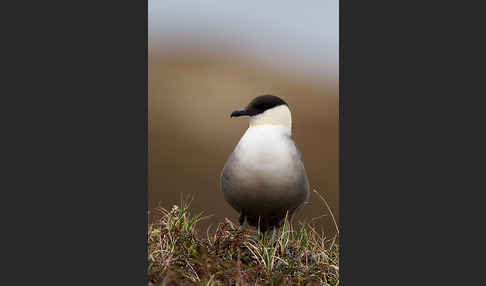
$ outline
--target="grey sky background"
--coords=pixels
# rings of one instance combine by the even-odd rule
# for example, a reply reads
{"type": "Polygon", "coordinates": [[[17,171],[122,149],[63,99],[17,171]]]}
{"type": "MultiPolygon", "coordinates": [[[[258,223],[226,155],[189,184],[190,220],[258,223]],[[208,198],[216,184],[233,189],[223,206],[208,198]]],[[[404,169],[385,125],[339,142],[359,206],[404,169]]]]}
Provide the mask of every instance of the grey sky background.
{"type": "Polygon", "coordinates": [[[336,82],[338,78],[338,0],[304,1],[252,1],[180,0],[149,0],[148,18],[149,48],[149,55],[191,52],[212,53],[227,53],[243,59],[256,60],[292,74],[303,75],[312,79],[336,82]]]}

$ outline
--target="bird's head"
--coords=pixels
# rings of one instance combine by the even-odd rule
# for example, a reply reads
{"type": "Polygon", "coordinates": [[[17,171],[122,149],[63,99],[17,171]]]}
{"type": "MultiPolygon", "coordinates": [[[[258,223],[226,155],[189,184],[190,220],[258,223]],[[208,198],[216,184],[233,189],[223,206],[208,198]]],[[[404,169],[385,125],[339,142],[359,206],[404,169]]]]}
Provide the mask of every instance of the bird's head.
{"type": "Polygon", "coordinates": [[[246,116],[250,116],[250,127],[261,125],[281,125],[291,129],[291,113],[287,103],[279,97],[272,95],[263,95],[255,98],[244,108],[236,110],[231,113],[230,117],[246,116]]]}

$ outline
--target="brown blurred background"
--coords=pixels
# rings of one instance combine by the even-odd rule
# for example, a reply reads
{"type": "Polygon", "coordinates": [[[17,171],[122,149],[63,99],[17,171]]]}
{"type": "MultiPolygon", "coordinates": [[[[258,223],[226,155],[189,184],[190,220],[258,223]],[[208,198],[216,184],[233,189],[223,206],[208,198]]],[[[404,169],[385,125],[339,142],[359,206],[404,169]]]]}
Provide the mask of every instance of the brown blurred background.
{"type": "MultiPolygon", "coordinates": [[[[291,6],[281,8],[279,16],[270,17],[264,12],[275,8],[260,6],[261,12],[249,15],[245,9],[247,4],[224,4],[237,6],[206,6],[198,5],[199,1],[192,1],[194,5],[149,1],[149,179],[149,211],[158,205],[168,208],[179,202],[181,195],[194,194],[193,211],[213,214],[211,219],[201,222],[201,227],[222,222],[225,216],[235,221],[239,215],[225,202],[219,188],[219,174],[226,160],[248,125],[248,118],[230,118],[229,114],[236,109],[246,106],[251,99],[261,94],[272,94],[282,97],[291,107],[293,119],[293,137],[303,156],[311,187],[319,191],[328,202],[338,221],[338,126],[337,1],[324,1],[328,6],[307,7],[291,6]],[[332,21],[323,19],[315,9],[333,15],[332,21]],[[285,18],[286,13],[293,15],[300,10],[300,18],[285,18]],[[274,19],[287,19],[278,23],[274,19]]],[[[333,232],[332,221],[323,202],[312,191],[309,204],[298,213],[294,221],[307,220],[325,215],[315,221],[329,233],[333,232]]]]}

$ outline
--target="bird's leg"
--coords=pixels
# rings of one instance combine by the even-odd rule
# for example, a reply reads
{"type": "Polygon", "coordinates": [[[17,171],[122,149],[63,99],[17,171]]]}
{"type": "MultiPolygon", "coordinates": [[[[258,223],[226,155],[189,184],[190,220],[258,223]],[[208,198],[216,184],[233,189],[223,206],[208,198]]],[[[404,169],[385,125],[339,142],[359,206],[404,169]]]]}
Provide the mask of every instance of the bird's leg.
{"type": "Polygon", "coordinates": [[[240,230],[242,229],[245,221],[245,214],[242,212],[241,212],[239,220],[240,226],[240,230]]]}
{"type": "Polygon", "coordinates": [[[276,232],[276,228],[277,227],[273,226],[272,236],[271,241],[274,241],[274,239],[276,232]]]}

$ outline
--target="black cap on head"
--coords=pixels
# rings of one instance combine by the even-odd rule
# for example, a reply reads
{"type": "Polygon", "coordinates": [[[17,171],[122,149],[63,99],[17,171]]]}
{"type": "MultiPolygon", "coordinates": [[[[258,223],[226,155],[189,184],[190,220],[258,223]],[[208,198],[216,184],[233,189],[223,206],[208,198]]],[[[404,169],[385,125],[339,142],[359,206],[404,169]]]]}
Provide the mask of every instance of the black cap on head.
{"type": "Polygon", "coordinates": [[[263,95],[255,98],[250,102],[246,108],[234,111],[231,115],[231,117],[236,116],[241,116],[246,115],[253,116],[262,113],[267,110],[280,105],[289,105],[285,101],[278,97],[273,95],[263,95]]]}

